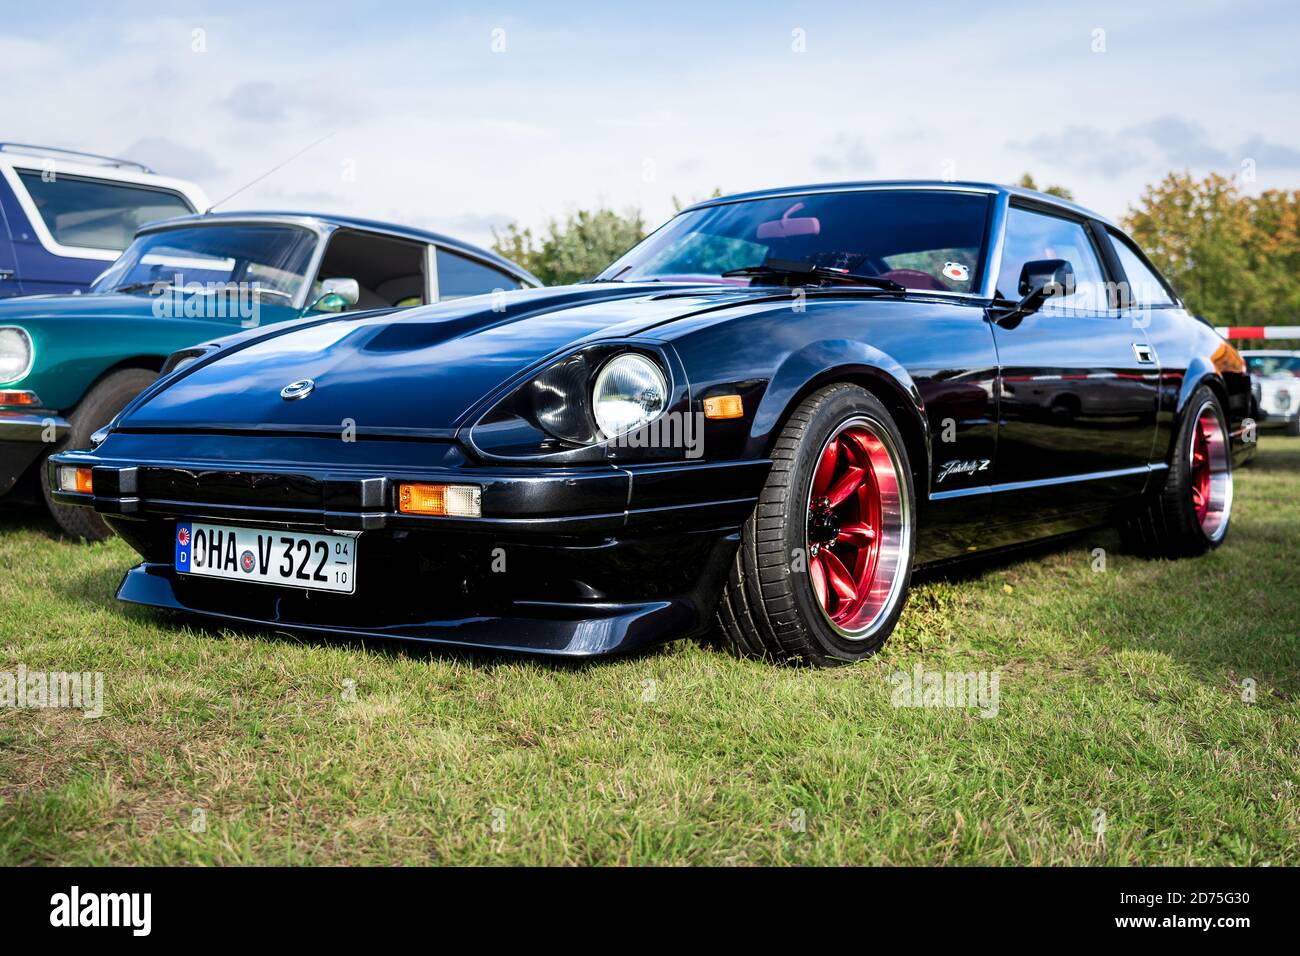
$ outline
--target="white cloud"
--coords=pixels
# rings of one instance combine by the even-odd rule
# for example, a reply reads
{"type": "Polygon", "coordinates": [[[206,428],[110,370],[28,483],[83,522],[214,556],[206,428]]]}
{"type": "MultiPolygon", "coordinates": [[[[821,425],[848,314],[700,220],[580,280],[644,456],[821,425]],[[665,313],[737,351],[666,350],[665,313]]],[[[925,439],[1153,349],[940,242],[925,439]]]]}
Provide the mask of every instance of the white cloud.
{"type": "Polygon", "coordinates": [[[1118,217],[1145,184],[1171,168],[1256,156],[1260,188],[1297,185],[1294,142],[1300,142],[1297,82],[1289,71],[1296,14],[1279,5],[1257,16],[1214,3],[1184,10],[1177,19],[1125,3],[1046,12],[1025,2],[977,11],[949,2],[924,11],[853,6],[719,8],[690,5],[692,29],[684,30],[669,1],[660,18],[608,7],[552,12],[428,12],[425,6],[386,8],[386,16],[307,16],[304,9],[231,8],[159,19],[87,13],[43,32],[12,17],[0,42],[0,78],[6,90],[6,136],[114,154],[136,148],[163,171],[196,178],[214,199],[238,188],[327,132],[331,138],[238,197],[228,209],[303,206],[429,226],[487,243],[492,226],[516,217],[528,226],[595,202],[641,206],[653,225],[672,212],[672,199],[829,178],[955,176],[1006,181],[1030,170],[1039,181],[1062,183],[1104,214],[1118,217]],[[507,53],[491,52],[491,29],[505,28],[507,53]],[[1107,52],[1091,52],[1092,30],[1106,28],[1107,52]],[[807,53],[790,49],[793,28],[805,30],[807,53]],[[207,52],[193,53],[193,30],[203,28],[207,52]]]}

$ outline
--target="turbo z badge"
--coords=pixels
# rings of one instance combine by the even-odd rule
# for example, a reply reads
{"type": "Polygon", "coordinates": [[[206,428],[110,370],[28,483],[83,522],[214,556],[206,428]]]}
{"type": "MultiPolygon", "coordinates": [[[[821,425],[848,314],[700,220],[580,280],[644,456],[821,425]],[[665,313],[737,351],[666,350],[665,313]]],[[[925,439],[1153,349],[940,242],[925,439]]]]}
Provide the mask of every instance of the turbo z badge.
{"type": "Polygon", "coordinates": [[[943,464],[936,478],[936,484],[943,482],[949,475],[973,474],[987,470],[991,460],[985,459],[968,461],[949,461],[943,464]]]}

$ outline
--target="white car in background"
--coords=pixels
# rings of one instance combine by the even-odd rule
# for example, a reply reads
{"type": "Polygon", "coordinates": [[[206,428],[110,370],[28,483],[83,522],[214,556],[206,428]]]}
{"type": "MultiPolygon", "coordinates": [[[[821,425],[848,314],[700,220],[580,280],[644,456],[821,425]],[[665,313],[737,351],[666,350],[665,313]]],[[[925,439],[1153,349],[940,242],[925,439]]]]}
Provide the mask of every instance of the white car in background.
{"type": "Polygon", "coordinates": [[[1242,352],[1253,381],[1259,384],[1257,425],[1262,428],[1284,427],[1289,436],[1300,436],[1300,352],[1277,350],[1251,350],[1242,352]]]}
{"type": "Polygon", "coordinates": [[[136,161],[52,147],[0,142],[0,299],[23,295],[78,293],[87,291],[95,278],[114,262],[144,224],[207,210],[209,203],[203,191],[192,183],[159,175],[136,161]]]}

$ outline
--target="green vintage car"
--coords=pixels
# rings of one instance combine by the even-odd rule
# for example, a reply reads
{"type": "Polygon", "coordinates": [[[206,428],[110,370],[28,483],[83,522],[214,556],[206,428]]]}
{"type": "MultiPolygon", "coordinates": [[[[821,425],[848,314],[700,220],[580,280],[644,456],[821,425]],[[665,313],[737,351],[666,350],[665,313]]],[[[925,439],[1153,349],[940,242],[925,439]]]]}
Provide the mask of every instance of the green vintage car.
{"type": "Polygon", "coordinates": [[[89,446],[91,436],[164,371],[169,355],[249,327],[300,319],[317,313],[413,306],[460,297],[541,285],[530,273],[489,251],[438,234],[378,222],[334,216],[272,213],[225,213],[182,217],[146,226],[86,294],[20,297],[0,301],[0,496],[12,502],[43,502],[68,534],[96,541],[110,532],[94,511],[53,504],[42,476],[44,459],[54,451],[89,446]]]}

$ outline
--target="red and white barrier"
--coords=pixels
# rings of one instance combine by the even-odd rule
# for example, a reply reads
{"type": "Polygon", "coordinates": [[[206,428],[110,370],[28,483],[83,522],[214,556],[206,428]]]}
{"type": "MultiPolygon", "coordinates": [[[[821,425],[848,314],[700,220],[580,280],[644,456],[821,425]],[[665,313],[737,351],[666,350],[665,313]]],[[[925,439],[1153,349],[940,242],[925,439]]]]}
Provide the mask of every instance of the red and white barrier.
{"type": "Polygon", "coordinates": [[[1268,327],[1229,327],[1219,329],[1226,339],[1300,339],[1300,326],[1270,326],[1268,327]]]}

